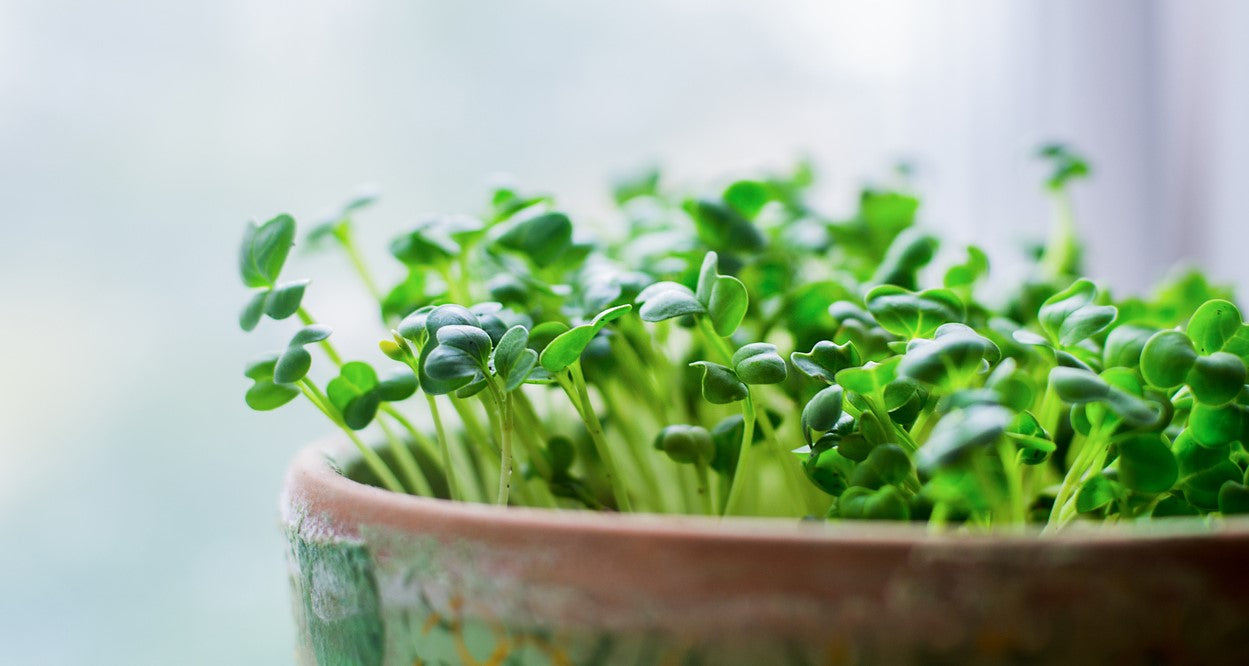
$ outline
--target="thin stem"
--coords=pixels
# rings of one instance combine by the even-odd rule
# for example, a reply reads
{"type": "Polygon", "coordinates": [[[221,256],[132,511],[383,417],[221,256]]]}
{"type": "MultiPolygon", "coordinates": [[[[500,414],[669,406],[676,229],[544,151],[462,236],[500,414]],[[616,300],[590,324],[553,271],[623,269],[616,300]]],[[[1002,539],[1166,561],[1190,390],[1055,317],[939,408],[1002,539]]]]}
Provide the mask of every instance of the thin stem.
{"type": "Polygon", "coordinates": [[[431,458],[437,458],[437,451],[435,443],[425,434],[416,428],[412,422],[403,415],[404,414],[390,404],[385,403],[380,407],[381,411],[395,420],[411,437],[414,442],[422,449],[425,454],[431,458]]]}
{"type": "Polygon", "coordinates": [[[508,394],[503,390],[496,378],[486,374],[487,390],[481,394],[483,404],[489,413],[496,437],[500,443],[500,459],[498,489],[496,495],[496,505],[507,505],[511,489],[512,455],[512,439],[513,421],[508,394]]]}
{"type": "Polygon", "coordinates": [[[408,486],[416,494],[428,497],[433,497],[432,488],[417,464],[411,452],[403,442],[383,419],[377,418],[377,423],[382,430],[397,461],[408,486]]]}
{"type": "Polygon", "coordinates": [[[393,492],[405,494],[405,490],[398,479],[374,450],[363,443],[355,433],[341,419],[329,404],[319,389],[308,378],[300,379],[299,386],[301,391],[308,399],[346,434],[356,447],[367,465],[378,477],[385,488],[393,492]]]}
{"type": "Polygon", "coordinates": [[[765,437],[772,445],[778,460],[787,478],[792,497],[798,501],[802,510],[806,511],[806,503],[801,491],[810,484],[804,478],[798,462],[791,453],[782,444],[772,424],[765,405],[757,422],[765,437]]]}
{"type": "Polygon", "coordinates": [[[350,261],[369,293],[379,304],[384,300],[384,296],[369,271],[355,242],[351,227],[347,226],[344,233],[336,234],[350,261]]]}
{"type": "Polygon", "coordinates": [[[716,512],[712,493],[710,487],[708,466],[701,462],[695,464],[695,471],[699,482],[697,491],[702,503],[701,510],[706,515],[717,515],[716,512]]]}
{"type": "Polygon", "coordinates": [[[566,372],[557,373],[556,377],[577,408],[600,457],[603,467],[604,476],[612,491],[618,510],[629,513],[632,509],[628,494],[624,486],[611,450],[606,441],[601,424],[591,402],[581,368],[579,359],[571,365],[566,372]]]}
{"type": "Polygon", "coordinates": [[[753,403],[748,391],[747,396],[744,400],[742,410],[744,420],[742,437],[739,449],[739,454],[730,489],[728,498],[725,503],[722,516],[736,514],[740,500],[745,477],[744,470],[752,441],[756,416],[753,403]]]}
{"type": "Polygon", "coordinates": [[[696,316],[699,329],[708,345],[718,356],[722,364],[731,366],[733,351],[722,337],[714,330],[709,319],[704,316],[696,316]]]}
{"type": "Polygon", "coordinates": [[[999,438],[998,445],[998,453],[1007,483],[1009,500],[1011,508],[1010,522],[1021,523],[1026,522],[1026,509],[1018,460],[1018,453],[1012,441],[1006,438],[999,438]]]}
{"type": "Polygon", "coordinates": [[[461,492],[446,433],[434,395],[426,394],[427,401],[435,426],[442,461],[447,481],[450,498],[459,501],[464,499],[462,492],[461,492]]]}

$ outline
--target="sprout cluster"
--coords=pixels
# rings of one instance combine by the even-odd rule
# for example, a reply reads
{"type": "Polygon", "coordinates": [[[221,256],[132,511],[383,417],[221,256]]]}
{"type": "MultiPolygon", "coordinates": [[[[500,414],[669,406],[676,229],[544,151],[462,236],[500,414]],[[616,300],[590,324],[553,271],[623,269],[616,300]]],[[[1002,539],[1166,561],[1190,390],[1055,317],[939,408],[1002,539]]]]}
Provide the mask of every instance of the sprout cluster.
{"type": "Polygon", "coordinates": [[[619,220],[605,239],[590,240],[550,198],[498,187],[481,214],[433,217],[390,242],[403,277],[382,289],[355,247],[354,219],[375,197],[362,195],[306,235],[311,245],[338,247],[358,272],[388,333],[371,359],[346,361],[302,303],[308,280],[278,281],[296,235],[295,221],[285,214],[246,229],[241,254],[241,279],[253,292],[239,320],[250,331],[264,318],[301,320],[287,347],[247,365],[247,403],[257,411],[278,408],[302,395],[356,443],[371,481],[393,491],[499,504],[648,512],[922,521],[982,527],[1034,523],[1058,528],[1080,518],[1111,521],[1248,512],[1249,328],[1229,293],[1193,271],[1176,276],[1146,298],[1116,298],[1081,273],[1067,188],[1090,169],[1072,150],[1053,144],[1039,153],[1052,169],[1044,184],[1056,212],[1050,241],[1028,256],[1029,276],[996,301],[983,296],[990,260],[979,247],[942,248],[940,238],[914,224],[919,200],[904,189],[865,189],[853,214],[831,217],[809,207],[805,194],[814,179],[807,164],[785,174],[736,182],[708,197],[667,190],[654,170],[616,185],[619,220]],[[327,363],[324,384],[309,375],[318,346],[327,363]]]}

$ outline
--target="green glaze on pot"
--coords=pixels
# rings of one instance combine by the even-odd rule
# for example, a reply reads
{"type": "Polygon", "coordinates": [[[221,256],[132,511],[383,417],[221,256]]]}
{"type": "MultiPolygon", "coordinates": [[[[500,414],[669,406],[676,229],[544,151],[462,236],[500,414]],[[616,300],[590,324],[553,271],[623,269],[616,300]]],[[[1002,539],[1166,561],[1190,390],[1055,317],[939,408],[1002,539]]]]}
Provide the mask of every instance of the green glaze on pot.
{"type": "Polygon", "coordinates": [[[373,666],[383,664],[382,622],[372,559],[363,544],[344,539],[318,540],[306,538],[297,527],[288,531],[290,545],[291,583],[299,631],[310,638],[301,648],[305,651],[311,651],[311,655],[300,655],[303,662],[315,657],[315,663],[330,666],[373,666]]]}

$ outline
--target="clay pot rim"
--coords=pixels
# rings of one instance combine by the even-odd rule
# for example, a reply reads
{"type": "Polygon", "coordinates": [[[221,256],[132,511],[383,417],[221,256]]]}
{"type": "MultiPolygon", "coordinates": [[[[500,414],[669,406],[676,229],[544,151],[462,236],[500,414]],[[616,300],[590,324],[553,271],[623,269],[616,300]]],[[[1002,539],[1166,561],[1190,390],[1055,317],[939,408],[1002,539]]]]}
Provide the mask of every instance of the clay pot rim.
{"type": "Polygon", "coordinates": [[[854,544],[910,547],[934,544],[1034,548],[1050,546],[1122,547],[1143,542],[1188,541],[1244,543],[1249,540],[1249,516],[1225,517],[1207,523],[1204,519],[1172,518],[1152,523],[1095,526],[1077,524],[1058,533],[1041,537],[1039,527],[971,534],[948,531],[933,532],[926,525],[883,521],[847,521],[836,523],[804,523],[788,518],[715,517],[662,514],[631,514],[490,505],[400,494],[349,479],[336,469],[355,463],[360,455],[344,438],[337,437],[311,444],[298,452],[288,468],[281,499],[282,520],[288,525],[297,525],[308,518],[340,536],[352,537],[360,525],[382,525],[419,532],[428,528],[431,522],[455,524],[464,531],[499,528],[555,536],[574,534],[616,535],[622,538],[672,538],[754,543],[854,544]]]}

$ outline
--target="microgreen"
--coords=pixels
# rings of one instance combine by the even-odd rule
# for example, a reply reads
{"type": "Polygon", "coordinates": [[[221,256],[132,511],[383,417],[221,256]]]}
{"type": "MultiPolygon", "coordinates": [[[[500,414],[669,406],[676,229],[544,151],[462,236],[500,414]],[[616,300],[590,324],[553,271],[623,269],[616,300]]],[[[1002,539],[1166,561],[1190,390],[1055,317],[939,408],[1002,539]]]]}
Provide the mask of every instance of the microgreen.
{"type": "Polygon", "coordinates": [[[398,282],[381,289],[354,242],[357,220],[378,202],[373,189],[356,195],[303,237],[308,246],[341,250],[361,280],[383,328],[374,355],[347,362],[303,303],[311,281],[285,274],[298,229],[288,214],[246,226],[239,256],[240,279],[249,290],[238,324],[249,332],[267,319],[300,321],[285,347],[245,365],[246,403],[255,410],[274,410],[302,397],[356,445],[376,480],[391,491],[536,507],[722,515],[782,515],[840,520],[920,520],[975,529],[1037,522],[1052,531],[1077,520],[1130,521],[1185,515],[1249,513],[1249,370],[1249,330],[1230,292],[1192,271],[1173,276],[1150,296],[1118,298],[1082,272],[1069,189],[1090,172],[1084,158],[1056,143],[1039,151],[1048,168],[1043,191],[1055,205],[1052,235],[1039,251],[1023,257],[1029,276],[1019,285],[996,284],[996,301],[981,293],[994,276],[989,254],[975,244],[943,252],[941,236],[917,223],[920,200],[914,193],[868,187],[850,212],[827,216],[808,205],[813,172],[806,163],[788,172],[735,180],[709,192],[680,192],[652,168],[617,182],[612,195],[620,208],[611,241],[595,241],[587,226],[547,195],[497,186],[477,214],[429,216],[388,244],[398,282]],[[369,442],[391,447],[384,460],[369,442]]]}

